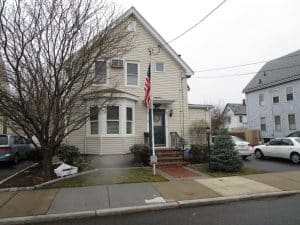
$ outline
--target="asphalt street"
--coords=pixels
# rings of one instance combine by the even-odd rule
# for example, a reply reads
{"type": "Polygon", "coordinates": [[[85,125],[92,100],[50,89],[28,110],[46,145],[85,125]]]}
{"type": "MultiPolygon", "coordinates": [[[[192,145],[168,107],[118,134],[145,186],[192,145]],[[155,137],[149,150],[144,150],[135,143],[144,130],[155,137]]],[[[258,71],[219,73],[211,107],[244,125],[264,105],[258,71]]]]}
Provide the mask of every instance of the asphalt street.
{"type": "Polygon", "coordinates": [[[296,195],[285,197],[268,199],[238,202],[219,205],[177,209],[157,211],[123,215],[104,217],[96,217],[80,219],[76,220],[58,221],[47,223],[41,223],[38,225],[95,225],[99,224],[112,225],[131,225],[135,224],[144,225],[242,225],[256,225],[260,224],[267,225],[291,225],[300,224],[300,195],[296,195]]]}
{"type": "Polygon", "coordinates": [[[289,171],[300,170],[300,164],[294,164],[289,160],[285,159],[273,158],[256,159],[253,155],[246,160],[244,160],[244,166],[256,169],[265,171],[266,172],[280,172],[289,171]]]}

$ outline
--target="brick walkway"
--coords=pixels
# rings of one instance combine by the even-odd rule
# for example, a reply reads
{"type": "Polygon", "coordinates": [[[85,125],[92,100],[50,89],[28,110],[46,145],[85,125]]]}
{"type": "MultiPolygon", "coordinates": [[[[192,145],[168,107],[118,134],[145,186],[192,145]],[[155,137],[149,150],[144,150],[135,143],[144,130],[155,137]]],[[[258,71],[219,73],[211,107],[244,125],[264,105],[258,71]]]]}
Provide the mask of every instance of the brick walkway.
{"type": "Polygon", "coordinates": [[[165,173],[175,178],[180,178],[193,177],[197,177],[202,176],[197,173],[195,173],[181,166],[172,166],[168,167],[160,167],[159,169],[165,173]]]}

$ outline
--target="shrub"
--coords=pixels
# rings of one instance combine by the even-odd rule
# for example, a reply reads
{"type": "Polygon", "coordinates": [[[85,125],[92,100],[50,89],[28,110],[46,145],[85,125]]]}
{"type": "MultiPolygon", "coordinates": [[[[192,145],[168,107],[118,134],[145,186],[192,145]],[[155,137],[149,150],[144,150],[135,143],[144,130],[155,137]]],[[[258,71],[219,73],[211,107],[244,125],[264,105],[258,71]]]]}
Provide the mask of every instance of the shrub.
{"type": "Polygon", "coordinates": [[[210,167],[212,171],[232,172],[236,172],[240,171],[243,165],[243,162],[240,155],[239,155],[238,151],[235,151],[233,147],[233,142],[231,138],[228,134],[227,130],[221,130],[220,135],[216,136],[214,143],[214,147],[212,150],[210,163],[211,161],[211,167],[210,167]]]}
{"type": "Polygon", "coordinates": [[[62,145],[58,148],[57,153],[56,153],[59,158],[59,159],[68,164],[73,164],[80,159],[80,153],[78,148],[74,146],[65,144],[60,144],[62,145]]]}
{"type": "Polygon", "coordinates": [[[134,156],[134,160],[136,163],[140,163],[144,165],[148,165],[149,163],[151,153],[151,149],[148,145],[140,144],[136,144],[130,147],[131,154],[132,152],[134,156]]]}
{"type": "Polygon", "coordinates": [[[203,163],[208,161],[208,149],[207,145],[203,145],[195,144],[193,145],[191,145],[191,162],[194,163],[203,163]]]}

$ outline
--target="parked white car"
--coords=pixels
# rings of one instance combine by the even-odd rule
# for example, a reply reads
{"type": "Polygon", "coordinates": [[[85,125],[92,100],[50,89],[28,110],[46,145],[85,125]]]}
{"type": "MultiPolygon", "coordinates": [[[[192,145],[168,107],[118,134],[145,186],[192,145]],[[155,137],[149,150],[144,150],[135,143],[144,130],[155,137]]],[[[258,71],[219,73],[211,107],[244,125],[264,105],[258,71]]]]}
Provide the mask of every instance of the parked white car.
{"type": "Polygon", "coordinates": [[[260,159],[264,157],[264,156],[282,158],[290,159],[292,162],[296,164],[300,162],[300,138],[298,137],[288,137],[284,138],[279,138],[273,139],[269,142],[267,144],[255,146],[254,151],[256,158],[260,159]]]}
{"type": "Polygon", "coordinates": [[[234,149],[238,151],[242,158],[245,159],[249,156],[253,154],[253,149],[252,145],[248,142],[239,137],[235,136],[231,136],[232,139],[234,144],[234,149]]]}

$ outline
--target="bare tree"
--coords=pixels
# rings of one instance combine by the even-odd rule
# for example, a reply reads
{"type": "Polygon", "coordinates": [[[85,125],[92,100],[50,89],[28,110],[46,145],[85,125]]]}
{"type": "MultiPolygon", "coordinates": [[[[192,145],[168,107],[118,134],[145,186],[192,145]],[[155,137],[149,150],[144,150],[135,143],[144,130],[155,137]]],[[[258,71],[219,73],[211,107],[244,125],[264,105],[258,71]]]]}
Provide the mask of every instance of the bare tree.
{"type": "Polygon", "coordinates": [[[226,113],[221,105],[215,105],[212,110],[211,121],[211,129],[212,135],[216,135],[218,132],[220,128],[224,127],[225,124],[228,119],[228,117],[227,113],[226,113]]]}
{"type": "Polygon", "coordinates": [[[0,0],[0,52],[5,64],[5,80],[6,88],[0,89],[0,107],[2,111],[8,118],[14,132],[31,139],[33,135],[38,139],[43,157],[43,176],[47,179],[52,171],[52,157],[55,151],[66,136],[84,125],[89,115],[86,109],[86,97],[97,78],[93,77],[94,64],[97,59],[107,60],[113,57],[120,57],[132,48],[134,41],[134,34],[128,31],[124,18],[118,17],[115,5],[109,3],[104,0],[18,0],[12,1],[0,0]]]}

